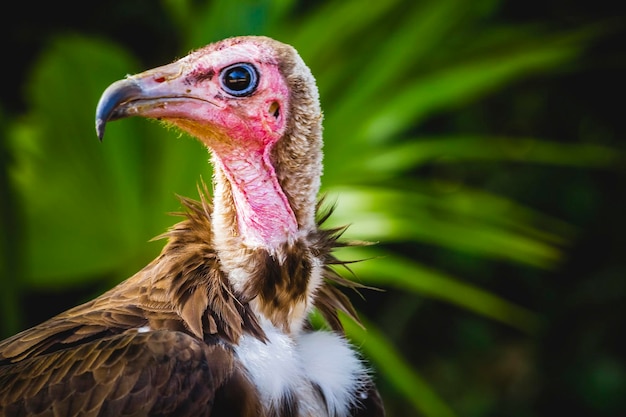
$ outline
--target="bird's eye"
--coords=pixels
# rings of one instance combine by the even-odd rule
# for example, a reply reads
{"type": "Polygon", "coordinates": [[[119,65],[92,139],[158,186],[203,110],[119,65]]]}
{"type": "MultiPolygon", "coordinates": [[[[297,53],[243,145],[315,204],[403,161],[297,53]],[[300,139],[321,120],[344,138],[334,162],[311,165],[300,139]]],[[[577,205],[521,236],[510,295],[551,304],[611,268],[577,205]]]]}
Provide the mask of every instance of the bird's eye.
{"type": "Polygon", "coordinates": [[[248,63],[237,63],[222,70],[220,77],[221,85],[224,91],[231,95],[238,97],[248,96],[254,92],[258,84],[258,74],[256,68],[252,65],[248,63]]]}

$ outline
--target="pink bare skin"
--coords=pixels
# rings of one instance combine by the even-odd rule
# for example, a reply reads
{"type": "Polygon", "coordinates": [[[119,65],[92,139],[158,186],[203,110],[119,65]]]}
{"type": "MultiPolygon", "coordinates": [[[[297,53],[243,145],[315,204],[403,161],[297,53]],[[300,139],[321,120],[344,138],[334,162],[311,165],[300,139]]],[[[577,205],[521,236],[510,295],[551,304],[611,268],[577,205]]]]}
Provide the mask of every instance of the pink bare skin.
{"type": "Polygon", "coordinates": [[[173,63],[129,77],[124,82],[133,81],[142,92],[142,99],[129,102],[125,108],[126,114],[160,119],[168,122],[198,138],[212,151],[214,166],[222,170],[232,187],[232,194],[236,209],[238,230],[230,233],[238,233],[246,246],[253,248],[262,247],[270,250],[292,239],[298,232],[298,221],[280,185],[270,158],[272,148],[285,132],[289,98],[289,90],[279,71],[276,62],[266,61],[254,63],[261,75],[254,95],[247,97],[230,97],[221,89],[219,76],[221,69],[240,62],[248,62],[251,56],[262,56],[262,46],[248,43],[207,54],[201,50],[173,63]]]}

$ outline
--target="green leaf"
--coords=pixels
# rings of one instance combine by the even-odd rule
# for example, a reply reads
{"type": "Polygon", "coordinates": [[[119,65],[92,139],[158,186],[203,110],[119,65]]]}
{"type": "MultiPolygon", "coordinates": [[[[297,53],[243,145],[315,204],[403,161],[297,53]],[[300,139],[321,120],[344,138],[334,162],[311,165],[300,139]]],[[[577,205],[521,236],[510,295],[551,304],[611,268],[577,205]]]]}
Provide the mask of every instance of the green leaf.
{"type": "Polygon", "coordinates": [[[369,30],[381,17],[385,16],[399,6],[402,2],[398,0],[393,0],[381,2],[371,2],[365,8],[362,1],[356,0],[347,1],[329,1],[302,19],[295,19],[291,22],[285,21],[280,23],[286,26],[282,31],[279,25],[275,30],[280,37],[289,37],[289,41],[310,64],[318,60],[329,56],[336,47],[350,40],[355,36],[369,30]]]}
{"type": "MultiPolygon", "coordinates": [[[[353,224],[344,235],[348,238],[363,240],[389,242],[419,241],[469,253],[479,256],[490,257],[545,268],[553,267],[561,258],[561,251],[557,244],[565,243],[558,236],[530,226],[531,211],[485,193],[475,193],[463,190],[447,197],[426,195],[412,190],[393,188],[386,186],[328,187],[329,196],[337,195],[338,204],[329,223],[334,226],[353,224]]],[[[564,224],[557,224],[565,229],[564,224]]]]}
{"type": "Polygon", "coordinates": [[[361,318],[363,326],[359,325],[342,314],[341,320],[347,335],[373,362],[379,372],[406,400],[417,411],[428,417],[454,417],[456,413],[435,392],[419,373],[406,361],[384,335],[370,323],[361,318]]]}
{"type": "Polygon", "coordinates": [[[341,250],[341,258],[349,260],[365,260],[361,262],[351,263],[350,268],[358,279],[368,285],[384,288],[396,288],[406,291],[410,291],[420,295],[444,301],[495,321],[503,323],[525,332],[532,334],[539,330],[540,320],[536,314],[523,307],[514,304],[494,294],[440,272],[399,256],[374,248],[347,248],[341,250]]]}
{"type": "Polygon", "coordinates": [[[183,39],[188,48],[197,48],[214,41],[234,36],[249,35],[269,35],[273,27],[279,24],[279,19],[283,18],[293,6],[294,0],[284,0],[276,1],[264,0],[260,1],[254,0],[248,0],[235,2],[227,0],[217,0],[196,6],[191,15],[181,23],[181,31],[186,35],[183,39]]]}
{"type": "MultiPolygon", "coordinates": [[[[491,56],[479,57],[467,62],[458,63],[422,76],[410,83],[406,83],[404,88],[381,101],[381,107],[373,109],[374,113],[369,118],[367,114],[359,116],[366,116],[365,123],[360,123],[355,135],[358,139],[373,142],[387,142],[410,126],[415,125],[437,110],[457,107],[491,91],[508,81],[525,76],[542,69],[550,68],[573,58],[580,51],[576,46],[555,44],[548,41],[540,45],[532,45],[526,48],[514,49],[506,53],[491,56]]],[[[350,110],[335,112],[332,117],[345,120],[350,110]]]]}
{"type": "Polygon", "coordinates": [[[122,278],[134,273],[157,253],[160,243],[146,244],[149,239],[163,232],[166,226],[175,222],[165,214],[178,208],[175,193],[195,193],[194,181],[189,179],[193,167],[197,175],[207,171],[207,152],[195,141],[174,141],[165,137],[176,135],[146,120],[129,120],[108,125],[106,142],[98,143],[93,124],[96,102],[105,87],[139,65],[121,49],[102,42],[78,37],[57,38],[38,63],[29,83],[29,100],[32,111],[10,129],[12,150],[16,161],[12,169],[12,176],[20,191],[25,204],[28,229],[27,250],[28,279],[36,286],[65,285],[94,276],[114,276],[122,278]]]}

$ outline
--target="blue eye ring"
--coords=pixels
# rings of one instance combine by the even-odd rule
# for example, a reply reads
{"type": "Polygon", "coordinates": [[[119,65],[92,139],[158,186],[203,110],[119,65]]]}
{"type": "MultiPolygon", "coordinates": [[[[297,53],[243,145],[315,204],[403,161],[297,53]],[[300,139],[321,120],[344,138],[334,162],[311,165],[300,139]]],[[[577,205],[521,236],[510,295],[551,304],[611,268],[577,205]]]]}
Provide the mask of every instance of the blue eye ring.
{"type": "Polygon", "coordinates": [[[221,88],[227,93],[236,97],[243,97],[251,95],[256,89],[258,85],[259,77],[258,72],[254,65],[247,63],[236,63],[223,69],[220,74],[220,80],[221,88]]]}

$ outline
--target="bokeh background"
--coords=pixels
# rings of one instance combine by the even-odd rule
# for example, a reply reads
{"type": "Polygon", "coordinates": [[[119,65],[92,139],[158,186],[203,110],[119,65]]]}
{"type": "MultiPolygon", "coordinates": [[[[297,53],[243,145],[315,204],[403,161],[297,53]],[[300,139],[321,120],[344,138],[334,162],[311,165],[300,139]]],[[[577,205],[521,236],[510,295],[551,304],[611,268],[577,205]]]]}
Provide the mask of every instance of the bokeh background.
{"type": "Polygon", "coordinates": [[[104,87],[125,75],[166,63],[212,41],[239,34],[265,34],[294,45],[317,76],[325,114],[325,173],[322,184],[328,201],[338,204],[332,225],[352,224],[345,237],[373,241],[378,245],[342,252],[343,259],[369,259],[350,266],[359,281],[383,290],[351,294],[368,330],[346,321],[347,332],[373,366],[390,416],[542,416],[565,415],[614,416],[626,413],[625,315],[626,311],[626,203],[624,197],[625,19],[606,1],[509,1],[485,0],[295,1],[112,0],[105,2],[17,2],[3,12],[0,107],[0,336],[6,337],[100,293],[138,270],[158,253],[164,242],[149,240],[177,221],[166,213],[180,210],[175,194],[197,197],[196,183],[211,176],[206,150],[189,138],[145,120],[131,119],[109,125],[105,143],[98,143],[93,126],[95,106],[104,87]]]}

